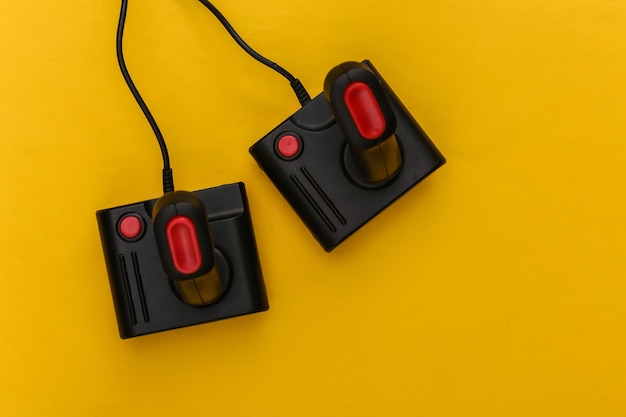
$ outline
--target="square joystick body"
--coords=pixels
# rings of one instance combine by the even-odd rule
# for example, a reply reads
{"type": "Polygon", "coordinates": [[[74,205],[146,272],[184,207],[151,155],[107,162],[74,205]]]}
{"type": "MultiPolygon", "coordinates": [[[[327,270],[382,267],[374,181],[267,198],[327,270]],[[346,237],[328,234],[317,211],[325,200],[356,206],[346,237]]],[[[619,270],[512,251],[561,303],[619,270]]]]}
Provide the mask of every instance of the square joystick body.
{"type": "Polygon", "coordinates": [[[171,203],[174,193],[165,197],[99,211],[96,213],[121,339],[268,310],[269,306],[259,260],[244,184],[236,183],[189,193],[178,191],[186,198],[175,207],[171,203]],[[193,222],[208,224],[205,234],[200,226],[195,231],[193,222]],[[163,240],[177,243],[169,249],[161,247],[163,240]],[[162,228],[159,224],[166,215],[171,219],[162,228]],[[158,233],[164,233],[163,239],[159,239],[158,233]],[[160,212],[158,205],[166,205],[160,212]],[[194,204],[202,208],[196,211],[194,204]]]}
{"type": "Polygon", "coordinates": [[[445,159],[369,61],[342,64],[332,70],[326,79],[324,91],[251,147],[250,152],[261,168],[279,190],[324,249],[330,251],[394,201],[443,164],[445,159]]]}

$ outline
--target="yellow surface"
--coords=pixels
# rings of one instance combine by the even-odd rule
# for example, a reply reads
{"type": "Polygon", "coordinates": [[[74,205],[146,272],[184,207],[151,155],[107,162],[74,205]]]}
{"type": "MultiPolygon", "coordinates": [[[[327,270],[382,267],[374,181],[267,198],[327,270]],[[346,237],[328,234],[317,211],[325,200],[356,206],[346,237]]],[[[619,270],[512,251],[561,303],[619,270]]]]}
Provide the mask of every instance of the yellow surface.
{"type": "Polygon", "coordinates": [[[248,147],[298,108],[287,82],[245,55],[199,2],[130,0],[126,45],[128,66],[168,139],[178,187],[197,189],[238,181],[246,182],[271,306],[270,312],[123,341],[119,340],[94,211],[160,196],[160,157],[153,135],[119,75],[113,45],[120,2],[3,1],[0,7],[0,171],[4,183],[0,218],[0,415],[7,416],[478,416],[626,416],[626,197],[626,2],[610,0],[452,1],[290,0],[215,1],[250,44],[297,75],[313,94],[319,92],[328,69],[343,61],[370,58],[448,159],[448,163],[329,255],[322,250],[247,153],[248,147]]]}

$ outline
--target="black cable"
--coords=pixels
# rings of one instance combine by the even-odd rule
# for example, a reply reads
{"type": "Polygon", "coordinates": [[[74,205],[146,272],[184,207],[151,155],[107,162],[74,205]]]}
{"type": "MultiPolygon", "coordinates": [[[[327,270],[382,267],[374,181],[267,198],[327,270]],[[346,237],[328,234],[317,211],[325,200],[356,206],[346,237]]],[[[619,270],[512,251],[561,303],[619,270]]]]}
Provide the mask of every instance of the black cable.
{"type": "Polygon", "coordinates": [[[232,37],[243,50],[256,60],[279,73],[288,80],[300,103],[303,106],[311,100],[309,95],[302,83],[286,70],[274,62],[272,62],[255,51],[240,37],[232,26],[219,10],[211,3],[206,0],[199,0],[220,22],[232,37]]]}
{"type": "Polygon", "coordinates": [[[117,31],[116,44],[117,57],[119,66],[124,79],[132,94],[148,121],[154,133],[159,144],[163,160],[163,187],[164,193],[174,191],[173,173],[170,164],[168,152],[166,144],[162,134],[157,124],[148,107],[133,82],[126,66],[123,54],[123,36],[127,10],[128,4],[128,0],[122,0],[120,14],[117,31]]]}

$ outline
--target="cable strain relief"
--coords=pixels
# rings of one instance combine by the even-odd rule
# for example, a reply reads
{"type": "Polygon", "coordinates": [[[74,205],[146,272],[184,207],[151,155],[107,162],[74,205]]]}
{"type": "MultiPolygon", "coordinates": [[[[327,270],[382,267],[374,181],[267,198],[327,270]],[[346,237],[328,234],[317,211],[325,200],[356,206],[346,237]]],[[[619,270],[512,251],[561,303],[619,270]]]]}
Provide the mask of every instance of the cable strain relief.
{"type": "Polygon", "coordinates": [[[164,168],[163,171],[163,189],[164,193],[166,193],[174,191],[174,189],[173,172],[171,168],[164,168]]]}
{"type": "Polygon", "coordinates": [[[298,99],[301,105],[303,106],[308,103],[311,99],[309,94],[306,90],[302,83],[297,79],[292,80],[290,84],[298,99]]]}

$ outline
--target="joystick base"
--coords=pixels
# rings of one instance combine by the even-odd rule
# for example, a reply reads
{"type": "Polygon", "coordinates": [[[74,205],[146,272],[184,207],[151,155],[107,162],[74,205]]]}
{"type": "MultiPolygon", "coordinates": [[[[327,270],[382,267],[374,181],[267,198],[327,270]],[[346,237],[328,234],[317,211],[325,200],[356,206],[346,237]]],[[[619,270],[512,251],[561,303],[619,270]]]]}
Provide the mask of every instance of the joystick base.
{"type": "Polygon", "coordinates": [[[212,304],[204,306],[191,306],[180,300],[161,264],[152,226],[151,216],[156,199],[103,210],[96,213],[120,335],[122,339],[268,310],[269,306],[257,251],[245,190],[243,183],[236,183],[194,192],[205,205],[216,250],[226,263],[228,280],[223,294],[219,300],[212,304]],[[136,236],[128,237],[120,226],[129,217],[139,220],[139,227],[144,228],[136,236]]]}
{"type": "Polygon", "coordinates": [[[251,147],[250,152],[261,168],[288,202],[323,248],[329,252],[366,223],[427,176],[445,163],[445,159],[408,111],[377,72],[369,61],[363,61],[378,76],[384,86],[397,120],[396,136],[402,151],[402,166],[397,174],[385,184],[371,186],[359,180],[352,167],[347,164],[345,137],[334,119],[324,95],[320,94],[251,147]],[[287,134],[300,140],[300,151],[296,157],[286,158],[277,153],[275,142],[287,134]]]}

